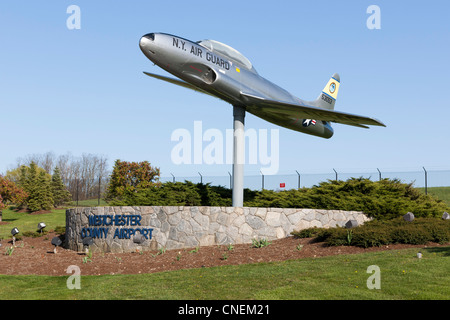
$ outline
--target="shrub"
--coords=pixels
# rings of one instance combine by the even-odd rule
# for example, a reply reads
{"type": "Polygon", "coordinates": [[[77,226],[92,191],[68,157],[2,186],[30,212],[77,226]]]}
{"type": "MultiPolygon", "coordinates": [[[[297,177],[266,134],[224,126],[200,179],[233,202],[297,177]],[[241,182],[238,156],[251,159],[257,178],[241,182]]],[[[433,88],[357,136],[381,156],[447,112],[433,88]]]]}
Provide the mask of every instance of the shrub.
{"type": "MultiPolygon", "coordinates": [[[[450,221],[434,218],[417,218],[411,222],[407,222],[400,218],[389,220],[374,220],[356,228],[348,229],[341,227],[318,230],[296,231],[292,232],[293,235],[300,237],[306,234],[315,234],[317,241],[325,242],[329,246],[351,245],[365,248],[399,243],[406,244],[425,244],[429,242],[446,243],[450,241],[450,221]],[[351,237],[348,236],[351,231],[351,237]]],[[[313,230],[318,228],[309,228],[313,230]]]]}
{"type": "Polygon", "coordinates": [[[327,245],[332,246],[337,246],[348,245],[347,236],[347,229],[340,227],[336,227],[338,228],[332,228],[325,230],[319,234],[318,238],[317,240],[322,242],[322,241],[326,242],[327,245]]]}
{"type": "Polygon", "coordinates": [[[391,228],[387,226],[383,228],[370,227],[365,228],[356,228],[353,233],[353,236],[351,245],[367,248],[370,247],[386,245],[392,243],[391,228]]]}
{"type": "Polygon", "coordinates": [[[296,190],[277,191],[264,190],[255,195],[254,199],[246,202],[245,206],[268,207],[303,208],[310,208],[334,210],[362,211],[371,217],[379,219],[390,219],[402,216],[409,211],[413,212],[416,217],[433,217],[441,216],[443,212],[449,210],[448,206],[442,201],[430,195],[423,194],[410,184],[406,184],[396,179],[392,180],[386,179],[374,182],[368,179],[360,178],[351,178],[346,181],[328,180],[310,188],[304,188],[296,190]]]}
{"type": "Polygon", "coordinates": [[[108,201],[117,200],[121,201],[125,196],[141,191],[159,184],[159,177],[160,173],[159,168],[153,168],[148,161],[138,162],[130,162],[122,161],[118,159],[115,163],[106,192],[105,199],[108,201]]]}
{"type": "Polygon", "coordinates": [[[303,229],[299,231],[293,231],[292,233],[295,237],[300,238],[308,238],[315,237],[323,230],[322,228],[312,227],[311,228],[303,229]]]}
{"type": "Polygon", "coordinates": [[[183,182],[168,182],[153,186],[137,191],[129,192],[127,191],[122,194],[122,199],[117,199],[109,202],[110,205],[129,206],[231,206],[231,192],[224,187],[210,186],[210,184],[203,184],[201,183],[195,184],[189,181],[183,182]],[[224,198],[221,196],[230,192],[230,198],[224,198]]]}
{"type": "Polygon", "coordinates": [[[23,234],[24,237],[28,237],[35,238],[40,237],[49,233],[48,232],[47,230],[42,230],[42,234],[41,231],[24,231],[23,234]]]}

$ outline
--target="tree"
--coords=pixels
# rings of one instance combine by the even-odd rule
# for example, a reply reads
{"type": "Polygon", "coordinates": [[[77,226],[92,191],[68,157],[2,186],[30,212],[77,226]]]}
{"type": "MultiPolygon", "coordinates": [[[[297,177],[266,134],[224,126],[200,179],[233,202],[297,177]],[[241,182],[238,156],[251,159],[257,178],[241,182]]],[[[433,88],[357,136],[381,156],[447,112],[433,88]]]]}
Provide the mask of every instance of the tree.
{"type": "Polygon", "coordinates": [[[13,182],[2,176],[0,176],[0,196],[2,199],[2,201],[5,206],[11,203],[18,204],[19,204],[26,200],[27,194],[23,189],[19,187],[13,182]]]}
{"type": "Polygon", "coordinates": [[[15,183],[7,179],[0,175],[0,221],[2,221],[2,211],[9,203],[19,204],[23,203],[27,197],[27,193],[23,189],[18,187],[15,183]]]}
{"type": "Polygon", "coordinates": [[[159,168],[153,168],[148,161],[138,162],[129,162],[116,160],[107,190],[105,198],[108,202],[114,199],[121,200],[127,194],[134,193],[148,188],[154,186],[160,186],[159,178],[160,172],[159,168]]]}
{"type": "MultiPolygon", "coordinates": [[[[2,197],[0,193],[0,214],[1,212],[6,206],[3,202],[3,198],[2,197]]],[[[1,222],[1,217],[0,220],[1,222]]]]}
{"type": "Polygon", "coordinates": [[[71,200],[72,196],[69,191],[65,187],[61,178],[60,171],[58,167],[55,167],[52,177],[51,184],[52,195],[54,202],[55,207],[59,206],[71,200]]]}
{"type": "Polygon", "coordinates": [[[27,204],[27,207],[33,212],[44,210],[49,210],[53,207],[54,203],[52,191],[51,181],[48,176],[45,172],[41,172],[37,177],[37,184],[32,187],[27,204]]]}
{"type": "Polygon", "coordinates": [[[25,190],[28,195],[23,205],[26,205],[29,210],[33,212],[43,210],[50,210],[54,204],[51,185],[51,176],[43,169],[39,167],[33,162],[31,162],[29,167],[22,165],[20,169],[19,181],[19,185],[25,190]]]}
{"type": "Polygon", "coordinates": [[[98,195],[101,191],[106,189],[107,183],[107,178],[109,174],[109,169],[107,157],[101,155],[87,154],[84,153],[80,156],[73,156],[70,152],[63,155],[56,155],[52,152],[48,152],[43,154],[31,154],[21,158],[17,158],[16,167],[8,171],[6,175],[9,179],[17,183],[19,179],[21,168],[23,166],[28,167],[32,161],[39,167],[38,171],[44,170],[51,175],[55,168],[59,168],[61,178],[68,191],[73,195],[77,194],[80,200],[88,199],[98,195]]]}

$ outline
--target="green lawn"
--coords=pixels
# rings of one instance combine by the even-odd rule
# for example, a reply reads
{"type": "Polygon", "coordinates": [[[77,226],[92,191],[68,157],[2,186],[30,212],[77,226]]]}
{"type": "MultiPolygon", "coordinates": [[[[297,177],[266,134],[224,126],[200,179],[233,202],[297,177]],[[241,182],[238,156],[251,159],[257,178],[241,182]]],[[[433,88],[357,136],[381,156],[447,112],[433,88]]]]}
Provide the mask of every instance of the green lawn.
{"type": "MultiPolygon", "coordinates": [[[[82,200],[78,201],[78,206],[81,207],[95,207],[99,206],[98,199],[91,199],[87,200],[82,200]]],[[[100,206],[108,206],[108,203],[102,199],[100,199],[100,206]]],[[[77,202],[75,201],[73,201],[68,204],[72,207],[76,207],[77,206],[77,202]]]]}
{"type": "Polygon", "coordinates": [[[64,227],[66,223],[65,218],[65,209],[54,210],[50,213],[46,214],[40,214],[34,215],[27,213],[22,213],[16,212],[10,209],[4,209],[3,212],[2,220],[10,223],[0,225],[0,239],[11,238],[11,228],[17,227],[21,233],[28,231],[36,231],[38,223],[43,222],[47,225],[46,230],[54,230],[58,226],[64,227]]]}
{"type": "MultiPolygon", "coordinates": [[[[2,220],[9,223],[8,224],[0,225],[0,239],[11,238],[11,234],[10,233],[12,228],[17,227],[21,233],[28,231],[36,231],[38,223],[43,222],[47,225],[46,230],[54,230],[58,226],[64,227],[66,223],[65,218],[65,209],[61,209],[53,210],[51,213],[34,215],[27,213],[20,213],[10,209],[4,209],[2,220]]],[[[98,200],[94,199],[95,200],[87,200],[79,201],[79,207],[94,207],[98,205],[98,200]]],[[[101,200],[101,205],[106,206],[107,204],[105,201],[101,200]]],[[[76,202],[70,204],[71,208],[76,206],[76,202]]]]}
{"type": "Polygon", "coordinates": [[[137,275],[123,275],[83,276],[81,264],[81,290],[69,290],[66,286],[68,277],[36,276],[8,276],[0,275],[0,299],[115,299],[216,300],[235,299],[242,300],[257,299],[280,300],[299,299],[362,299],[367,300],[378,299],[410,300],[435,299],[450,300],[450,247],[443,247],[422,249],[423,259],[416,258],[417,249],[396,250],[354,255],[346,255],[296,260],[281,262],[196,269],[137,275]],[[367,268],[372,265],[378,265],[381,273],[381,289],[368,289],[366,283],[371,274],[367,273],[367,268]]]}
{"type": "MultiPolygon", "coordinates": [[[[243,300],[252,299],[407,299],[450,299],[450,246],[444,247],[422,249],[423,259],[416,258],[417,249],[397,250],[363,254],[304,259],[273,263],[207,268],[138,275],[123,275],[83,276],[83,267],[81,263],[81,290],[68,290],[66,284],[68,276],[61,277],[43,276],[12,276],[0,275],[0,299],[164,299],[174,300],[235,299],[243,300]],[[366,272],[369,265],[377,265],[381,271],[381,289],[369,290],[365,284],[370,274],[366,272]]],[[[60,209],[48,214],[34,215],[7,210],[3,211],[3,220],[11,223],[0,226],[0,237],[11,238],[10,230],[17,226],[21,232],[35,231],[38,223],[44,220],[48,230],[65,225],[65,209],[60,209]]]]}
{"type": "MultiPolygon", "coordinates": [[[[435,196],[439,199],[444,201],[445,202],[450,206],[450,187],[428,187],[427,190],[428,194],[434,195],[435,196]]],[[[425,188],[417,188],[420,190],[424,193],[425,193],[425,188]]]]}

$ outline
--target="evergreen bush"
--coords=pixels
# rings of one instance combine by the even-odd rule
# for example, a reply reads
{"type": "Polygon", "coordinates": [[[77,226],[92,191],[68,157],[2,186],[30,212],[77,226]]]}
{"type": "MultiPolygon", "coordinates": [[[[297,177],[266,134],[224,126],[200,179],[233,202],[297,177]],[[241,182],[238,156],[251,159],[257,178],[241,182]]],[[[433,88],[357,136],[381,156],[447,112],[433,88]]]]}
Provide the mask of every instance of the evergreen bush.
{"type": "Polygon", "coordinates": [[[415,217],[434,217],[441,216],[443,212],[449,210],[448,206],[442,201],[430,195],[423,194],[410,184],[406,184],[396,179],[384,179],[376,182],[363,178],[351,178],[346,181],[330,180],[321,183],[310,188],[304,188],[295,190],[279,191],[264,190],[257,193],[253,199],[244,203],[245,206],[266,207],[305,208],[332,210],[362,211],[370,217],[380,219],[390,219],[404,215],[407,211],[414,212],[415,217]]]}
{"type": "Polygon", "coordinates": [[[400,218],[382,221],[378,220],[367,222],[363,225],[355,228],[349,229],[342,227],[333,228],[318,230],[315,228],[314,232],[301,230],[292,232],[295,237],[302,237],[306,234],[313,234],[317,241],[325,242],[329,246],[351,245],[365,248],[393,244],[425,244],[429,242],[434,242],[442,244],[450,242],[450,221],[436,218],[417,218],[411,222],[407,222],[400,218]],[[348,233],[351,229],[351,241],[349,241],[348,233]]]}

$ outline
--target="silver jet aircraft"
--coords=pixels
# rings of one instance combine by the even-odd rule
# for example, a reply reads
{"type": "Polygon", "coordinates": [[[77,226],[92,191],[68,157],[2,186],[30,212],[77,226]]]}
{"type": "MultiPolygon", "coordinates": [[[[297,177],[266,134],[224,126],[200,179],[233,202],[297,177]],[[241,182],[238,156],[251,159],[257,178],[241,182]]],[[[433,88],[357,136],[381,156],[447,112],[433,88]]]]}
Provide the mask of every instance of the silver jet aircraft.
{"type": "Polygon", "coordinates": [[[380,121],[373,118],[336,111],[334,109],[335,104],[340,85],[340,78],[337,73],[332,76],[316,100],[312,101],[306,101],[298,98],[259,75],[250,61],[242,54],[228,45],[212,40],[206,40],[195,42],[169,34],[161,33],[150,33],[141,37],[139,45],[145,56],[161,68],[174,75],[179,79],[172,78],[145,72],[146,75],[219,98],[256,116],[283,127],[308,134],[325,138],[331,138],[334,132],[330,122],[366,128],[370,125],[379,126],[386,126],[380,121]]]}
{"type": "Polygon", "coordinates": [[[340,84],[340,78],[338,74],[334,74],[316,100],[312,101],[305,101],[298,98],[259,75],[249,60],[239,52],[227,45],[213,40],[206,40],[195,42],[165,33],[150,33],[141,37],[139,45],[142,51],[150,60],[163,69],[180,79],[144,72],[146,75],[219,98],[233,105],[233,127],[234,131],[233,158],[232,207],[243,207],[243,191],[245,148],[244,125],[245,111],[280,126],[308,134],[326,138],[332,137],[334,131],[329,123],[333,122],[365,128],[369,125],[386,126],[381,122],[372,118],[335,111],[334,108],[340,84]]]}

